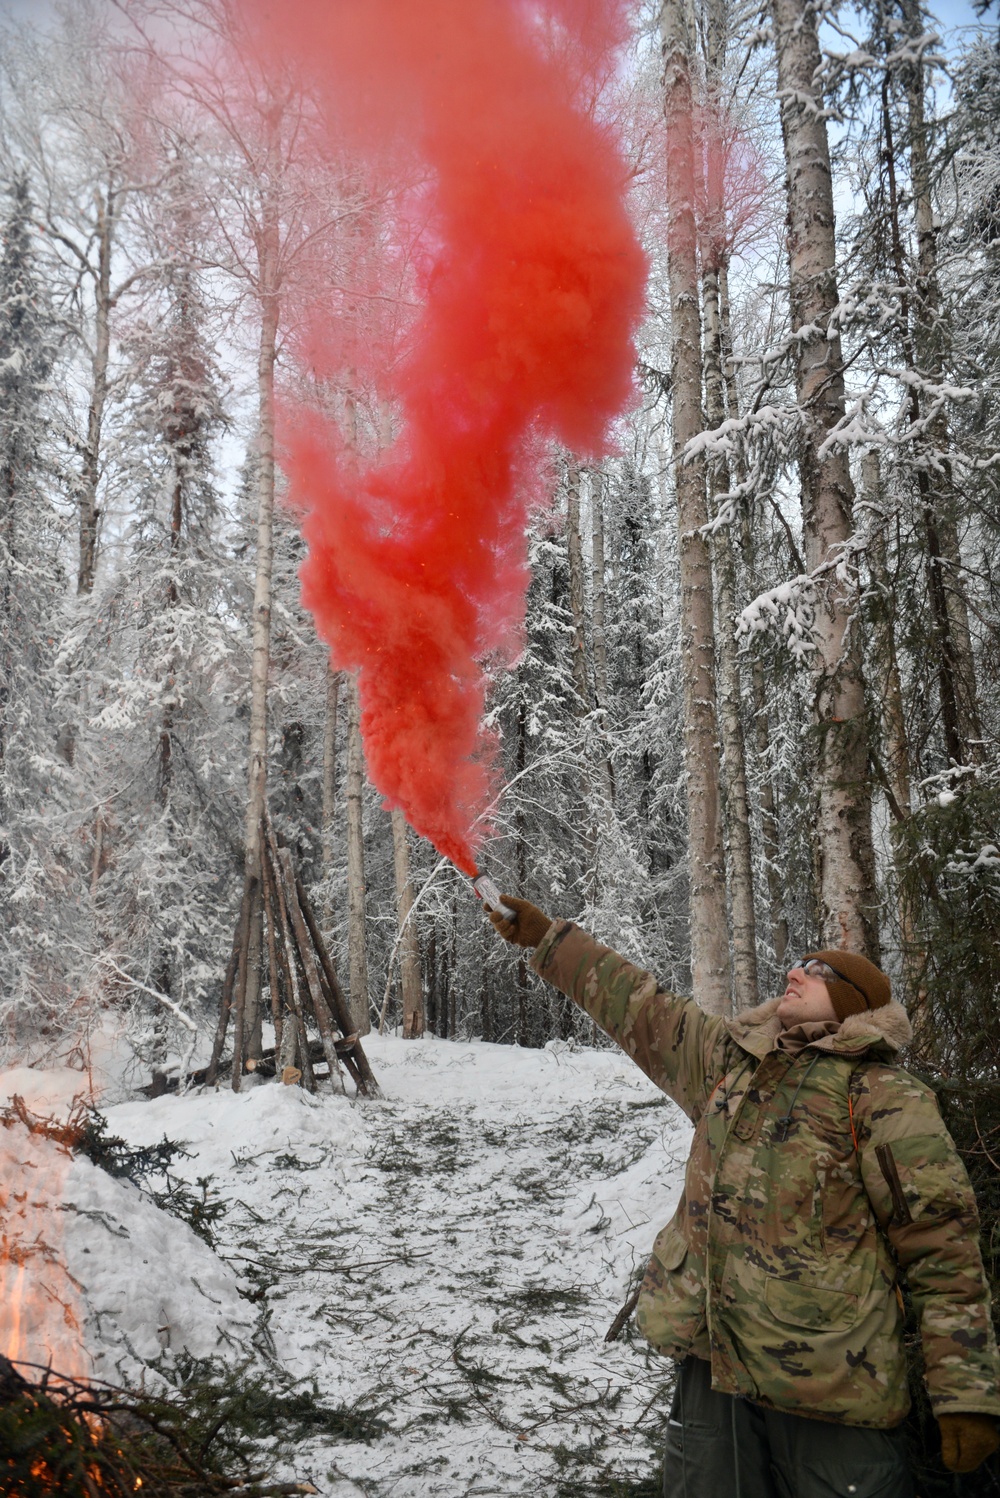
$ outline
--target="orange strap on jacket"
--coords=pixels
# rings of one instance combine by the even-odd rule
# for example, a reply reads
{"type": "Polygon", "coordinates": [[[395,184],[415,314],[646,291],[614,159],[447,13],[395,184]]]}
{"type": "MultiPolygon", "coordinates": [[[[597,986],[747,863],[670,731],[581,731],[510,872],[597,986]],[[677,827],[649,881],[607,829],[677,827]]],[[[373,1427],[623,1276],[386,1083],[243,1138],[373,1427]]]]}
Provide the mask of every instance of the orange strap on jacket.
{"type": "Polygon", "coordinates": [[[854,1122],[853,1107],[853,1099],[851,1093],[849,1083],[848,1097],[849,1119],[855,1153],[858,1153],[858,1141],[854,1122]]]}

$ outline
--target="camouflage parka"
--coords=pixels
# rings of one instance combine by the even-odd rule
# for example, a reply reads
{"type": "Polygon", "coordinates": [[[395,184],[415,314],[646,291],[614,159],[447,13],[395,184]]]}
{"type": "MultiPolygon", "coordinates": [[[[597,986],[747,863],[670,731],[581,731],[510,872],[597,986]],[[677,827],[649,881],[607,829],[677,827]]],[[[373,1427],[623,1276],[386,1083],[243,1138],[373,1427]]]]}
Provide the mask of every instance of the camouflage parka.
{"type": "Polygon", "coordinates": [[[909,1408],[899,1276],[905,1276],[919,1318],[927,1388],[935,1415],[961,1411],[1000,1415],[999,1370],[972,1188],[930,1090],[894,1062],[912,1032],[899,1003],[849,1018],[790,1049],[781,1048],[775,1000],[731,1019],[708,1016],[692,1001],[665,993],[651,977],[568,922],[555,922],[536,950],[531,966],[585,1009],[696,1125],[681,1199],[674,1218],[657,1236],[641,1291],[636,1320],[645,1337],[660,1351],[680,1359],[692,1352],[711,1362],[713,1388],[775,1409],[852,1425],[887,1429],[901,1422],[909,1408]]]}

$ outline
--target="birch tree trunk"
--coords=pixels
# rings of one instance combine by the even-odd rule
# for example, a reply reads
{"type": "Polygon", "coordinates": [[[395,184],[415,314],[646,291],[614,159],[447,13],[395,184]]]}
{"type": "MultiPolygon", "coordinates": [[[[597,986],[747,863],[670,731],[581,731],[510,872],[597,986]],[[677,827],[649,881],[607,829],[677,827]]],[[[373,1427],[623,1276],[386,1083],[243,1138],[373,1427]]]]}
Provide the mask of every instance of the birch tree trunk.
{"type": "Polygon", "coordinates": [[[897,832],[911,815],[910,755],[903,693],[891,607],[893,587],[888,568],[882,483],[878,451],[868,450],[862,460],[862,483],[869,521],[867,552],[872,581],[880,596],[875,605],[873,635],[876,675],[872,692],[872,706],[881,718],[885,745],[885,789],[893,822],[891,837],[895,878],[897,914],[904,981],[909,1000],[922,1008],[918,982],[923,959],[917,949],[913,907],[908,892],[906,852],[897,832]]]}
{"type": "MultiPolygon", "coordinates": [[[[169,801],[173,770],[172,746],[175,702],[174,692],[176,684],[172,657],[168,668],[167,691],[163,700],[161,719],[157,800],[162,807],[166,807],[169,801]]],[[[183,484],[175,456],[171,509],[170,548],[171,569],[165,591],[165,602],[168,610],[176,608],[180,597],[176,575],[177,561],[181,546],[184,516],[184,503],[183,484]]],[[[161,988],[162,992],[170,994],[169,988],[161,988]]]]}
{"type": "MultiPolygon", "coordinates": [[[[523,663],[518,672],[517,736],[515,754],[515,773],[520,777],[526,768],[527,758],[526,692],[525,671],[523,663]]],[[[516,1043],[523,1048],[529,1044],[528,1024],[529,994],[526,962],[522,959],[517,963],[516,978],[517,1008],[516,1017],[516,1043]]],[[[515,869],[518,893],[523,895],[527,881],[527,824],[522,798],[518,797],[515,819],[515,869]]]]}
{"type": "MultiPolygon", "coordinates": [[[[18,561],[18,543],[16,505],[19,486],[18,468],[11,453],[0,474],[0,593],[0,869],[6,863],[10,853],[7,830],[8,824],[10,786],[8,776],[7,753],[16,652],[12,627],[15,571],[18,561]]],[[[94,846],[94,870],[99,869],[103,836],[103,817],[100,811],[96,820],[94,846]]],[[[96,889],[97,873],[91,879],[91,892],[96,889]]]]}
{"type": "MultiPolygon", "coordinates": [[[[273,556],[273,517],[275,474],[274,438],[275,434],[274,378],[279,314],[279,246],[278,187],[274,178],[280,115],[276,105],[268,119],[269,149],[262,190],[261,219],[258,234],[258,275],[257,292],[261,315],[257,373],[258,403],[258,436],[256,562],[252,623],[248,792],[244,835],[246,883],[259,891],[262,883],[262,833],[267,787],[268,694],[273,556]]],[[[243,1053],[247,1058],[259,1058],[261,1047],[261,972],[263,905],[258,897],[251,902],[246,947],[241,957],[246,976],[243,1053]]]]}
{"type": "Polygon", "coordinates": [[[98,493],[104,413],[107,400],[110,350],[110,319],[112,307],[111,274],[117,202],[114,186],[110,184],[103,196],[97,196],[95,229],[97,260],[94,281],[95,309],[94,346],[91,361],[91,384],[88,411],[86,443],[83,456],[78,505],[79,513],[79,547],[77,593],[84,597],[92,592],[96,576],[99,522],[98,493]]]}
{"type": "MultiPolygon", "coordinates": [[[[717,610],[718,712],[723,752],[723,780],[728,862],[728,881],[732,919],[733,994],[736,1009],[754,1007],[759,1001],[753,868],[742,710],[743,690],[736,640],[736,564],[732,540],[734,519],[716,529],[712,539],[717,610]]],[[[703,256],[704,348],[706,417],[709,428],[719,427],[726,418],[718,263],[712,253],[703,256]]],[[[712,457],[707,464],[713,515],[718,516],[722,496],[732,489],[730,466],[725,458],[712,457]]]]}
{"type": "MultiPolygon", "coordinates": [[[[336,810],[336,775],[337,725],[339,705],[340,673],[334,671],[328,661],[326,669],[326,695],[324,720],[321,801],[322,827],[322,863],[324,882],[329,886],[333,869],[333,849],[334,821],[336,810]]],[[[325,914],[328,924],[332,916],[332,902],[328,895],[325,914]]]]}
{"type": "Polygon", "coordinates": [[[731,1008],[724,855],[722,839],[714,661],[714,609],[710,551],[702,528],[708,523],[705,466],[700,457],[684,463],[682,456],[686,444],[704,428],[701,400],[701,337],[695,216],[695,148],[690,70],[691,44],[682,0],[664,0],[659,21],[664,63],[664,99],[667,139],[668,272],[671,311],[673,455],[677,498],[686,783],[689,829],[692,992],[708,1013],[728,1013],[731,1008]]]}
{"type": "Polygon", "coordinates": [[[424,1034],[425,1022],[421,980],[421,965],[417,931],[415,921],[409,917],[414,898],[410,875],[407,824],[403,812],[398,807],[391,812],[397,914],[401,932],[399,956],[403,1012],[403,1038],[419,1038],[424,1034]]]}
{"type": "Polygon", "coordinates": [[[778,808],[774,785],[770,734],[767,716],[766,692],[763,669],[758,659],[751,665],[751,681],[754,716],[754,743],[761,769],[759,804],[761,820],[761,850],[764,861],[770,911],[772,948],[777,966],[782,969],[787,959],[789,935],[784,899],[784,883],[781,875],[778,808]]]}
{"type": "Polygon", "coordinates": [[[854,495],[846,449],[825,439],[844,414],[844,381],[840,340],[829,320],[838,300],[832,182],[823,97],[817,86],[821,63],[814,7],[806,0],[771,0],[785,158],[791,322],[795,341],[796,394],[802,422],[799,459],[805,562],[816,588],[814,729],[818,736],[817,837],[820,939],[826,946],[847,948],[879,959],[863,675],[859,633],[838,565],[853,530],[854,495]]]}
{"type": "MultiPolygon", "coordinates": [[[[957,520],[957,501],[950,463],[951,436],[946,413],[942,407],[930,420],[925,438],[936,456],[933,483],[925,463],[918,470],[923,508],[935,532],[936,549],[930,564],[940,575],[931,582],[939,593],[947,623],[941,640],[942,664],[951,672],[955,742],[948,746],[952,759],[982,763],[984,751],[975,666],[957,520]]],[[[917,272],[914,317],[915,362],[921,375],[937,382],[944,377],[946,333],[942,316],[925,94],[926,84],[923,62],[915,50],[905,70],[908,109],[910,180],[917,247],[917,272]]],[[[926,28],[917,0],[902,0],[902,13],[908,36],[916,43],[926,28]]],[[[911,404],[919,418],[921,402],[917,387],[911,386],[911,404]]]]}
{"type": "MultiPolygon", "coordinates": [[[[903,820],[909,816],[911,807],[911,790],[908,740],[903,692],[892,620],[888,607],[876,606],[874,630],[878,675],[873,685],[873,700],[883,720],[886,752],[887,792],[892,799],[894,819],[903,820]]],[[[862,486],[870,520],[867,551],[872,579],[882,600],[892,599],[893,587],[888,571],[880,464],[877,450],[868,450],[862,458],[862,486]]]]}
{"type": "MultiPolygon", "coordinates": [[[[759,1002],[753,865],[742,710],[743,686],[736,640],[737,576],[733,539],[736,516],[722,516],[723,496],[732,490],[733,477],[727,456],[711,453],[707,467],[711,517],[725,521],[712,535],[717,624],[718,714],[723,756],[723,806],[731,916],[734,1007],[751,1008],[759,1002]]],[[[711,140],[699,156],[704,163],[705,186],[700,245],[704,318],[704,383],[707,427],[718,428],[727,417],[721,286],[728,242],[722,153],[711,140]]],[[[728,31],[726,0],[707,0],[705,42],[708,128],[713,129],[716,109],[722,118],[719,95],[728,31]]]]}
{"type": "MultiPolygon", "coordinates": [[[[586,655],[585,582],[581,528],[581,508],[580,501],[581,471],[578,463],[569,458],[566,470],[567,515],[566,524],[570,611],[572,620],[571,671],[576,700],[575,713],[582,720],[588,716],[591,704],[586,655]]],[[[600,843],[602,819],[600,807],[595,806],[589,762],[581,764],[579,791],[582,818],[581,847],[592,899],[596,899],[600,880],[600,843]]]]}
{"type": "Polygon", "coordinates": [[[601,469],[595,468],[592,472],[591,502],[592,516],[592,639],[595,704],[598,710],[602,742],[602,771],[605,795],[610,808],[614,806],[616,791],[614,767],[607,746],[609,682],[606,624],[605,540],[604,525],[605,475],[601,469]]]}
{"type": "Polygon", "coordinates": [[[349,1000],[353,1023],[361,1035],[368,1034],[371,1028],[366,940],[366,888],[363,833],[364,758],[360,727],[360,708],[357,680],[352,675],[347,682],[348,725],[346,788],[349,982],[349,1000]]]}
{"type": "Polygon", "coordinates": [[[573,459],[567,461],[566,476],[567,513],[566,528],[569,571],[569,595],[573,628],[571,652],[571,669],[574,686],[579,700],[578,713],[586,714],[589,708],[589,691],[586,662],[585,637],[585,588],[580,520],[580,467],[573,459]]]}
{"type": "MultiPolygon", "coordinates": [[[[751,702],[753,715],[753,744],[759,768],[759,792],[758,799],[761,833],[761,848],[767,891],[772,950],[779,970],[785,964],[788,945],[788,926],[785,914],[784,887],[780,872],[777,804],[774,786],[770,728],[768,722],[763,667],[755,654],[750,661],[751,702]]],[[[739,417],[739,400],[733,365],[727,266],[723,259],[718,273],[721,368],[726,408],[730,417],[739,417]]],[[[751,574],[751,597],[760,591],[754,579],[754,534],[748,502],[741,508],[741,543],[746,566],[751,574]]],[[[738,449],[733,474],[737,483],[745,482],[747,475],[742,457],[738,449]]]]}

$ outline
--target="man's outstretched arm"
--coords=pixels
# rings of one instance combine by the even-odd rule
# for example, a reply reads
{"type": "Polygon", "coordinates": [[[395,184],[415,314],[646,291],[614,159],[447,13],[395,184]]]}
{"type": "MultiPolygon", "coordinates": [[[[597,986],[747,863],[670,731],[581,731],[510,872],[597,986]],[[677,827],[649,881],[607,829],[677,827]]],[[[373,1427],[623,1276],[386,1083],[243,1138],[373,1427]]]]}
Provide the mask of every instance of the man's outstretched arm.
{"type": "Polygon", "coordinates": [[[505,894],[502,901],[516,912],[514,920],[506,920],[494,911],[489,918],[502,936],[518,945],[535,948],[530,967],[579,1005],[689,1116],[696,1118],[725,1067],[722,1049],[726,1031],[722,1019],[707,1016],[693,1000],[678,997],[659,988],[654,977],[598,942],[570,921],[551,921],[536,906],[505,894]]]}

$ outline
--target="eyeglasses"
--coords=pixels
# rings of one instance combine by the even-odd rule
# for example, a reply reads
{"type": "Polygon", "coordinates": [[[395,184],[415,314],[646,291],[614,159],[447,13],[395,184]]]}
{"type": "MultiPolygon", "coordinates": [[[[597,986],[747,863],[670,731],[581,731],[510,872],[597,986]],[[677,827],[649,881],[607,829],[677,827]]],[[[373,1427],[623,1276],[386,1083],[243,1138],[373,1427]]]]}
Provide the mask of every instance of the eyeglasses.
{"type": "Polygon", "coordinates": [[[870,1009],[870,1002],[868,996],[855,984],[843,974],[837,971],[824,961],[819,959],[810,959],[804,962],[797,961],[792,964],[792,968],[800,968],[806,975],[818,978],[827,983],[838,981],[845,983],[856,991],[863,999],[866,1009],[870,1009]]]}

